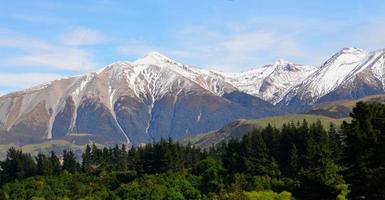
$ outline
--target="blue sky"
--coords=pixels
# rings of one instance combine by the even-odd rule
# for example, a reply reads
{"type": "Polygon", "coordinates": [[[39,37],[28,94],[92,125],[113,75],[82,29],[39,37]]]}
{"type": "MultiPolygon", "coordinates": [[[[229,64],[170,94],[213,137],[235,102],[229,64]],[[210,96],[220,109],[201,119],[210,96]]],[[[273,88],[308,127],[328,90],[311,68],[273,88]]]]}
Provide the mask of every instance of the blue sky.
{"type": "Polygon", "coordinates": [[[222,0],[139,0],[111,1],[107,0],[59,1],[26,1],[0,0],[0,93],[7,93],[64,76],[75,75],[96,70],[117,60],[134,60],[151,51],[157,51],[183,63],[191,64],[196,66],[227,71],[243,71],[270,63],[281,58],[297,63],[319,66],[334,53],[344,47],[355,47],[372,50],[385,48],[385,2],[372,0],[346,0],[322,1],[298,0],[294,1],[222,0]]]}

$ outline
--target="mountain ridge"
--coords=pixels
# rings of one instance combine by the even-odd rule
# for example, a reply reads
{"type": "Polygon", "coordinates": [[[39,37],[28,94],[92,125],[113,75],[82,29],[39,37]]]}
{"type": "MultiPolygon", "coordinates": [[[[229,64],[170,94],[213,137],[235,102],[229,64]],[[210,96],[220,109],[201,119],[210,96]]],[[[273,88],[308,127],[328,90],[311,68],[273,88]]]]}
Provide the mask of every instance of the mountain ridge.
{"type": "Polygon", "coordinates": [[[369,52],[355,48],[344,48],[330,58],[320,67],[302,65],[283,60],[278,60],[272,64],[240,73],[229,73],[199,68],[183,64],[159,53],[152,52],[135,61],[123,61],[115,62],[95,72],[56,80],[21,91],[0,96],[0,144],[9,142],[25,144],[43,141],[49,139],[62,139],[81,144],[93,141],[109,145],[120,143],[137,145],[158,140],[161,138],[186,136],[218,129],[234,120],[242,118],[249,119],[275,115],[304,112],[314,104],[340,99],[354,99],[369,95],[384,93],[385,73],[384,61],[385,50],[369,52]]]}
{"type": "Polygon", "coordinates": [[[174,137],[180,134],[185,135],[198,133],[222,126],[223,124],[240,117],[257,117],[269,114],[274,109],[269,104],[255,97],[243,95],[249,101],[250,105],[239,103],[234,97],[236,88],[224,81],[214,73],[189,67],[176,62],[161,55],[152,53],[134,62],[119,62],[111,64],[96,72],[84,75],[60,79],[25,90],[0,97],[0,128],[4,133],[0,139],[0,143],[15,143],[26,144],[48,139],[64,139],[80,144],[95,140],[103,144],[130,143],[137,145],[157,140],[163,137],[174,137]],[[257,110],[251,107],[263,104],[266,109],[257,110]],[[228,96],[222,97],[225,92],[228,96]],[[212,117],[217,119],[212,121],[212,117]]]}
{"type": "Polygon", "coordinates": [[[333,56],[327,61],[315,72],[304,81],[292,89],[284,98],[281,103],[286,105],[295,104],[311,104],[318,103],[332,99],[334,100],[333,96],[341,96],[341,99],[348,98],[352,99],[370,95],[379,94],[384,92],[385,81],[384,70],[384,63],[385,49],[369,52],[355,48],[344,48],[333,56]]]}

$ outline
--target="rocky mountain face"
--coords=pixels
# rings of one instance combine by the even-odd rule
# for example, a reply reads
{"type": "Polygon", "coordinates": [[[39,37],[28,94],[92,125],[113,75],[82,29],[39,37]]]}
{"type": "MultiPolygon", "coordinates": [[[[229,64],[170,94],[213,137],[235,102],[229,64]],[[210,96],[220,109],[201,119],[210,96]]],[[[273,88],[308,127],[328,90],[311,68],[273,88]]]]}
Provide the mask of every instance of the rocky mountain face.
{"type": "Polygon", "coordinates": [[[296,64],[283,60],[279,60],[275,62],[275,63],[241,73],[222,73],[226,81],[230,83],[240,90],[251,95],[259,97],[273,104],[277,104],[288,92],[293,87],[299,84],[307,78],[307,77],[318,69],[315,67],[296,64]]]}
{"type": "Polygon", "coordinates": [[[371,95],[384,93],[385,73],[385,67],[384,60],[385,50],[381,50],[372,52],[368,52],[361,49],[353,48],[345,48],[333,56],[318,69],[301,83],[292,88],[279,103],[284,106],[292,105],[296,106],[301,105],[308,105],[341,99],[355,99],[366,96],[371,95]]]}
{"type": "Polygon", "coordinates": [[[152,53],[134,62],[120,62],[114,63],[94,73],[57,80],[47,84],[0,97],[0,144],[13,143],[19,145],[31,143],[36,143],[49,139],[62,139],[81,144],[91,141],[104,144],[127,143],[137,145],[168,137],[182,137],[220,128],[225,124],[239,118],[255,118],[275,114],[275,108],[269,103],[254,96],[241,92],[231,84],[225,81],[223,77],[213,72],[184,65],[157,53],[152,53]]]}
{"type": "Polygon", "coordinates": [[[241,73],[226,73],[213,70],[201,69],[182,64],[158,53],[151,53],[140,59],[133,62],[124,61],[111,64],[96,72],[78,76],[65,78],[22,91],[0,96],[0,144],[11,144],[22,145],[52,139],[63,139],[78,144],[83,144],[92,141],[109,145],[120,143],[138,145],[167,137],[180,138],[221,128],[228,123],[241,118],[256,118],[290,112],[304,112],[313,105],[338,99],[354,99],[368,95],[384,93],[384,56],[385,50],[370,52],[354,48],[346,48],[337,53],[320,67],[305,66],[280,60],[272,64],[241,73]]]}

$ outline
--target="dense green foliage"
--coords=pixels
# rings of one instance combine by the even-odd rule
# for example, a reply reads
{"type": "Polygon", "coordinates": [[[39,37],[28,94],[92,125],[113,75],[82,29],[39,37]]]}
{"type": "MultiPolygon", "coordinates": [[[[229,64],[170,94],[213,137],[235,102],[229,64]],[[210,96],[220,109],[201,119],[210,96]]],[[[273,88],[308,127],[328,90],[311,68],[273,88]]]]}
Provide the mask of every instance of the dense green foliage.
{"type": "Polygon", "coordinates": [[[125,145],[100,149],[95,145],[87,146],[80,162],[76,160],[75,154],[71,150],[64,151],[60,157],[54,154],[48,155],[40,154],[35,157],[13,148],[9,150],[6,159],[0,163],[0,199],[203,199],[254,199],[258,200],[319,199],[385,199],[385,105],[358,103],[350,117],[354,119],[337,130],[332,126],[324,128],[320,122],[309,124],[306,121],[286,124],[279,129],[269,125],[265,128],[245,135],[242,139],[232,139],[206,151],[191,145],[181,145],[169,139],[127,150],[125,145]]]}

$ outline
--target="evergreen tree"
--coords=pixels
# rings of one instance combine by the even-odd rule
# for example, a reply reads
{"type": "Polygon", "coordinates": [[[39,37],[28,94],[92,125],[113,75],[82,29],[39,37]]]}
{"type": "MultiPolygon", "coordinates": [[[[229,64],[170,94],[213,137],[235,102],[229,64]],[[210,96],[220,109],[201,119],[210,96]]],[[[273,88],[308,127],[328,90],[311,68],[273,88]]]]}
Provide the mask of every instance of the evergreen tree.
{"type": "Polygon", "coordinates": [[[340,160],[342,157],[342,139],[340,134],[338,133],[337,132],[334,125],[332,124],[330,124],[328,133],[330,146],[332,153],[333,158],[337,161],[341,161],[340,160]]]}
{"type": "Polygon", "coordinates": [[[344,183],[342,176],[340,175],[341,167],[337,164],[332,155],[333,151],[330,145],[329,138],[328,134],[319,121],[315,124],[312,124],[310,128],[309,133],[306,138],[306,155],[305,153],[306,164],[305,168],[302,170],[301,177],[304,187],[303,188],[304,193],[300,195],[306,199],[314,199],[314,198],[327,200],[328,199],[335,198],[339,193],[338,186],[344,183]]]}
{"type": "Polygon", "coordinates": [[[37,174],[40,175],[47,175],[52,174],[52,169],[51,164],[49,160],[44,154],[40,153],[39,153],[35,159],[36,159],[37,163],[37,174]]]}
{"type": "Polygon", "coordinates": [[[71,173],[75,173],[77,170],[77,162],[74,154],[70,149],[69,151],[65,150],[63,152],[63,170],[65,170],[71,173]]]}
{"type": "Polygon", "coordinates": [[[118,169],[121,171],[126,171],[128,168],[128,150],[126,149],[126,145],[124,144],[122,144],[122,147],[120,155],[119,164],[118,169]]]}
{"type": "Polygon", "coordinates": [[[252,166],[250,170],[252,174],[257,175],[269,175],[270,173],[268,166],[269,166],[270,162],[268,152],[268,150],[264,141],[261,134],[259,133],[254,133],[256,134],[252,134],[252,145],[251,154],[249,155],[248,156],[252,166]]]}
{"type": "Polygon", "coordinates": [[[34,160],[30,154],[23,154],[21,150],[18,150],[12,147],[8,150],[6,160],[0,163],[1,164],[0,169],[2,169],[2,176],[1,174],[2,179],[7,180],[12,180],[20,178],[24,178],[32,176],[36,174],[36,164],[34,160]]]}
{"type": "Polygon", "coordinates": [[[61,171],[61,167],[60,160],[52,150],[49,160],[52,173],[52,174],[56,175],[60,173],[61,171]]]}
{"type": "Polygon", "coordinates": [[[300,171],[299,160],[300,159],[298,150],[295,144],[291,144],[289,158],[288,169],[289,173],[289,177],[297,178],[298,172],[300,171]]]}
{"type": "Polygon", "coordinates": [[[234,139],[230,139],[226,145],[225,143],[219,148],[222,148],[222,160],[224,165],[226,166],[229,173],[235,173],[237,172],[246,170],[245,162],[241,157],[241,153],[242,155],[244,151],[250,151],[246,149],[249,148],[245,143],[249,143],[250,142],[245,140],[250,140],[248,135],[245,135],[242,140],[244,144],[241,149],[241,147],[238,140],[234,139]]]}
{"type": "Polygon", "coordinates": [[[82,171],[85,172],[89,172],[91,168],[92,163],[92,159],[91,148],[87,143],[86,148],[82,156],[82,171]]]}
{"type": "Polygon", "coordinates": [[[108,153],[106,154],[105,150],[109,150],[106,148],[105,148],[102,150],[97,148],[96,144],[94,143],[93,142],[91,149],[92,155],[91,160],[95,163],[99,163],[106,159],[109,156],[108,153]]]}
{"type": "Polygon", "coordinates": [[[374,103],[370,104],[359,102],[353,110],[350,116],[354,119],[349,123],[345,123],[341,126],[345,137],[344,144],[345,142],[344,158],[343,160],[346,168],[345,175],[346,179],[351,186],[351,198],[363,197],[370,199],[385,199],[385,187],[383,183],[385,179],[385,165],[384,160],[385,146],[385,105],[374,103]]]}
{"type": "Polygon", "coordinates": [[[279,158],[281,153],[280,152],[280,145],[281,139],[281,132],[276,128],[272,126],[270,125],[272,124],[268,124],[268,126],[261,131],[262,137],[263,137],[267,147],[269,150],[269,156],[276,158],[279,158]]]}

